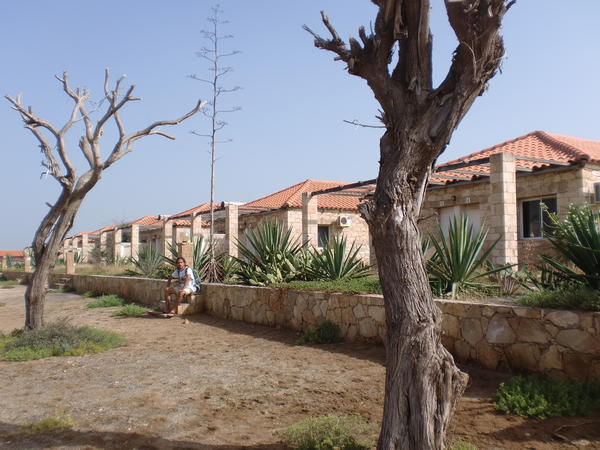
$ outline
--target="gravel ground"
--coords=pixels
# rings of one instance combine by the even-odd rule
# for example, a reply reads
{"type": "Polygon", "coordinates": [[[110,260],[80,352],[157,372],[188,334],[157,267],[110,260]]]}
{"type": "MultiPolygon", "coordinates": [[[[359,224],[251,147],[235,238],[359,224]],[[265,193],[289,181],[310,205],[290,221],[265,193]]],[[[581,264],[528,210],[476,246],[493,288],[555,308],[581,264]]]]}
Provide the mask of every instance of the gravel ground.
{"type": "MultiPolygon", "coordinates": [[[[76,324],[89,325],[118,332],[126,337],[126,346],[95,355],[52,358],[26,362],[0,362],[0,448],[35,448],[121,448],[168,449],[172,448],[223,449],[246,448],[283,449],[276,432],[309,416],[358,413],[373,424],[375,439],[382,411],[384,371],[384,349],[378,346],[345,344],[305,347],[293,346],[298,334],[291,331],[222,320],[203,315],[166,319],[147,316],[119,318],[110,315],[116,308],[85,309],[88,300],[74,294],[48,294],[46,306],[46,320],[67,316],[76,324]],[[33,436],[22,433],[20,426],[63,412],[73,418],[73,430],[43,433],[33,436]]],[[[471,383],[452,426],[451,439],[468,441],[482,449],[527,449],[600,448],[600,417],[560,419],[542,422],[495,414],[491,402],[491,394],[506,375],[465,367],[471,373],[471,383]],[[552,435],[558,430],[563,439],[552,435]]],[[[23,325],[23,286],[0,290],[0,330],[6,332],[23,325]]]]}

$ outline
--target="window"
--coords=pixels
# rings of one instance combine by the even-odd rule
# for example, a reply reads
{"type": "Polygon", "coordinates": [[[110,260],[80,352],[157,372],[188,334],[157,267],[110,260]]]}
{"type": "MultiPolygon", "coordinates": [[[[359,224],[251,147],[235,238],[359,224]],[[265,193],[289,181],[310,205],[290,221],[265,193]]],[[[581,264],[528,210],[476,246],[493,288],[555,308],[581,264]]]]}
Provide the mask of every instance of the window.
{"type": "Polygon", "coordinates": [[[555,213],[557,212],[557,202],[556,198],[545,198],[522,202],[522,232],[523,238],[538,238],[543,237],[545,232],[547,232],[549,223],[548,212],[555,213]],[[542,207],[543,205],[547,206],[547,210],[542,207]]]}
{"type": "Polygon", "coordinates": [[[326,247],[329,240],[329,226],[318,225],[318,248],[321,248],[326,247]]]}

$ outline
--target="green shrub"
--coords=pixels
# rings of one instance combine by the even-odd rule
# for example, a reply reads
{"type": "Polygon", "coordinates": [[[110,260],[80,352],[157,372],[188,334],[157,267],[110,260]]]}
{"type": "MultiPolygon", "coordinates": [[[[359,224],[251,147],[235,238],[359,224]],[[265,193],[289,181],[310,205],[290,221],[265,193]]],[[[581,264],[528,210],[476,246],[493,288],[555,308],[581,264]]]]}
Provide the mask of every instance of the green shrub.
{"type": "Polygon", "coordinates": [[[496,393],[496,401],[494,405],[497,409],[506,413],[514,413],[523,417],[534,417],[542,419],[551,417],[584,415],[592,410],[600,408],[600,383],[586,383],[571,381],[559,381],[530,376],[525,377],[517,376],[500,385],[496,393]]]}
{"type": "Polygon", "coordinates": [[[528,293],[516,299],[517,302],[523,305],[542,308],[569,309],[595,311],[600,311],[600,292],[586,287],[575,287],[569,288],[565,287],[558,290],[543,290],[528,293]]]}
{"type": "Polygon", "coordinates": [[[69,293],[74,292],[77,290],[76,289],[70,286],[63,286],[63,287],[56,289],[52,289],[48,290],[48,293],[69,293]]]}
{"type": "Polygon", "coordinates": [[[17,280],[1,280],[0,283],[0,287],[5,287],[9,286],[11,287],[19,284],[19,281],[17,280]]]}
{"type": "Polygon", "coordinates": [[[362,262],[362,259],[358,256],[361,246],[353,242],[347,252],[346,250],[347,244],[345,236],[341,238],[335,237],[320,251],[313,248],[311,260],[306,270],[308,278],[312,280],[336,280],[366,277],[370,272],[371,268],[362,262]]]}
{"type": "Polygon", "coordinates": [[[324,321],[311,331],[305,331],[300,338],[296,341],[296,345],[317,344],[332,344],[341,342],[342,340],[339,334],[340,331],[338,326],[329,321],[324,321]]]}
{"type": "Polygon", "coordinates": [[[133,316],[137,315],[146,314],[150,309],[134,304],[126,304],[119,310],[112,313],[112,316],[133,316]]]}
{"type": "Polygon", "coordinates": [[[124,306],[125,300],[115,295],[102,295],[95,300],[91,302],[86,305],[87,308],[114,307],[117,306],[124,306]]]}
{"type": "Polygon", "coordinates": [[[21,361],[38,359],[53,356],[77,356],[90,353],[96,353],[122,345],[124,338],[116,333],[89,327],[79,327],[72,325],[68,319],[64,318],[50,323],[39,329],[33,330],[15,330],[8,336],[0,337],[0,360],[21,361]]]}
{"type": "Polygon", "coordinates": [[[285,230],[281,222],[264,222],[255,230],[250,229],[245,232],[248,246],[238,240],[237,245],[240,256],[239,263],[240,267],[238,275],[246,284],[261,286],[290,281],[296,278],[301,274],[300,265],[300,258],[302,246],[297,239],[292,238],[291,229],[285,230]]]}
{"type": "Polygon", "coordinates": [[[557,214],[547,212],[549,233],[546,237],[552,244],[555,250],[572,265],[576,267],[576,271],[557,259],[546,256],[542,257],[543,261],[554,269],[557,274],[563,278],[579,281],[595,289],[600,289],[600,214],[594,213],[589,205],[581,206],[571,205],[565,218],[561,221],[557,214]]]}
{"type": "Polygon", "coordinates": [[[29,434],[35,434],[43,432],[51,431],[68,430],[72,428],[73,424],[71,416],[65,413],[61,413],[56,415],[34,423],[30,423],[22,426],[21,429],[24,433],[29,434]]]}
{"type": "Polygon", "coordinates": [[[87,291],[81,295],[83,296],[81,297],[90,298],[96,298],[100,297],[104,295],[104,293],[100,291],[92,290],[94,291],[87,291]]]}
{"type": "Polygon", "coordinates": [[[476,446],[466,441],[460,440],[453,443],[453,444],[449,446],[449,450],[478,450],[476,446]]]}
{"type": "Polygon", "coordinates": [[[139,251],[137,256],[130,259],[131,264],[135,267],[133,270],[127,270],[129,275],[146,277],[151,278],[161,278],[164,276],[166,263],[165,258],[156,246],[152,245],[147,245],[139,251]]]}
{"type": "Polygon", "coordinates": [[[336,292],[353,293],[357,294],[362,293],[370,293],[381,294],[382,292],[380,283],[378,277],[359,278],[331,281],[294,281],[276,284],[275,287],[297,290],[336,292]]]}
{"type": "Polygon", "coordinates": [[[372,444],[367,436],[371,430],[371,426],[361,417],[357,415],[349,415],[351,416],[339,417],[327,416],[315,418],[310,418],[289,427],[279,433],[283,442],[294,449],[305,450],[368,450],[372,444]]]}
{"type": "Polygon", "coordinates": [[[452,298],[456,298],[461,291],[474,288],[479,289],[488,287],[489,283],[484,282],[486,278],[511,266],[486,267],[488,257],[500,238],[495,241],[484,251],[484,243],[489,232],[482,226],[476,234],[466,216],[462,215],[459,219],[455,215],[451,218],[447,234],[439,226],[437,237],[431,234],[426,242],[422,246],[424,254],[431,243],[434,249],[432,256],[427,260],[426,265],[434,293],[450,294],[452,298]]]}

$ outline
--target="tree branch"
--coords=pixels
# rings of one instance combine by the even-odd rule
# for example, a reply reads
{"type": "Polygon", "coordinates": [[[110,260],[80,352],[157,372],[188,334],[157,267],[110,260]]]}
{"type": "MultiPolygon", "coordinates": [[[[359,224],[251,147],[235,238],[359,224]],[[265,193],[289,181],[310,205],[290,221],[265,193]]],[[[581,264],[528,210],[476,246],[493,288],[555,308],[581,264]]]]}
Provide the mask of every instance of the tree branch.
{"type": "Polygon", "coordinates": [[[159,130],[155,130],[157,127],[170,125],[168,126],[176,125],[187,119],[197,113],[207,102],[199,100],[195,107],[187,113],[177,119],[173,120],[158,121],[143,129],[131,134],[123,139],[123,144],[118,149],[116,146],[102,166],[103,170],[107,168],[119,159],[132,150],[132,144],[137,140],[144,136],[156,134],[173,139],[173,137],[159,130]]]}

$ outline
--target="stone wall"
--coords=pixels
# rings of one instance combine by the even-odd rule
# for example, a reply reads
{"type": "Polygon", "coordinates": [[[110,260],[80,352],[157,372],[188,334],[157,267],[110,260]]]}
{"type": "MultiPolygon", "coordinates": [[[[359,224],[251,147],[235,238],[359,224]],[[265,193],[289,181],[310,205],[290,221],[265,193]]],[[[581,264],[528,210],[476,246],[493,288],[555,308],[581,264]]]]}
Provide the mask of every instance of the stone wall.
{"type": "MultiPolygon", "coordinates": [[[[555,377],[600,380],[600,313],[538,309],[502,303],[480,303],[461,301],[435,300],[443,313],[443,343],[459,361],[474,361],[489,369],[536,372],[545,373],[555,377]]],[[[288,328],[299,331],[311,329],[324,320],[329,320],[338,325],[345,341],[381,343],[385,335],[385,315],[382,295],[355,295],[215,284],[203,285],[199,298],[200,310],[210,315],[226,319],[240,320],[250,323],[288,328]]],[[[62,278],[70,278],[72,287],[81,292],[94,290],[118,295],[128,300],[151,306],[158,304],[165,281],[142,278],[54,274],[52,282],[62,278]]],[[[3,272],[8,279],[27,278],[31,275],[19,272],[3,272]]]]}
{"type": "Polygon", "coordinates": [[[578,379],[600,379],[600,313],[543,309],[501,304],[486,304],[444,300],[436,302],[443,312],[443,343],[459,361],[476,361],[486,368],[493,369],[510,369],[516,371],[540,372],[556,377],[566,377],[578,379]]]}

